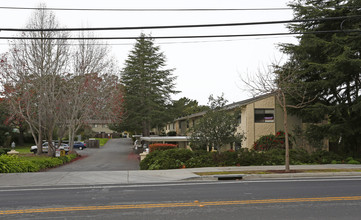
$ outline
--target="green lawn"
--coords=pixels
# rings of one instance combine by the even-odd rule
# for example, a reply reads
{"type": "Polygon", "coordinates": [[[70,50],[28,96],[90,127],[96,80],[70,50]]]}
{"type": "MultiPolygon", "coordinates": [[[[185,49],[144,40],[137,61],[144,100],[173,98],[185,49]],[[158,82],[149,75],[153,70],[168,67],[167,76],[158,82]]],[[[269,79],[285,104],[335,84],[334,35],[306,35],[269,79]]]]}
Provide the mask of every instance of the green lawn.
{"type": "Polygon", "coordinates": [[[100,146],[104,146],[107,142],[109,139],[107,138],[96,138],[94,139],[99,140],[99,142],[100,146]]]}
{"type": "Polygon", "coordinates": [[[24,154],[31,153],[30,151],[30,147],[34,144],[28,144],[24,146],[16,146],[15,149],[17,151],[21,154],[24,154]]]}

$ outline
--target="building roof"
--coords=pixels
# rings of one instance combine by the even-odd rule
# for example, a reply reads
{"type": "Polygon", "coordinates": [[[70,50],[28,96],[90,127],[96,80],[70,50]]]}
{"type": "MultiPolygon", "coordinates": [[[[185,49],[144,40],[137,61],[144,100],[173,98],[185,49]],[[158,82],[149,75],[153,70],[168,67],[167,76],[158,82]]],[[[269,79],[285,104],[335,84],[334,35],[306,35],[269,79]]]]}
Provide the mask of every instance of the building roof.
{"type": "MultiPolygon", "coordinates": [[[[237,102],[232,103],[225,106],[224,107],[225,110],[228,110],[243,106],[244,106],[257,101],[260,100],[267,98],[274,95],[273,93],[269,93],[267,94],[266,94],[258,96],[252,98],[237,102]]],[[[178,118],[174,121],[188,120],[186,119],[198,117],[205,115],[207,111],[203,111],[201,112],[195,113],[193,114],[178,118]]]]}
{"type": "Polygon", "coordinates": [[[192,138],[188,136],[160,136],[156,137],[152,136],[154,137],[141,137],[140,140],[143,140],[149,142],[185,142],[190,140],[192,138]]]}
{"type": "Polygon", "coordinates": [[[266,94],[258,96],[252,98],[237,102],[227,105],[223,108],[228,109],[232,109],[238,107],[239,107],[250,104],[251,103],[256,102],[256,101],[264,99],[274,95],[274,93],[270,93],[266,94]]]}

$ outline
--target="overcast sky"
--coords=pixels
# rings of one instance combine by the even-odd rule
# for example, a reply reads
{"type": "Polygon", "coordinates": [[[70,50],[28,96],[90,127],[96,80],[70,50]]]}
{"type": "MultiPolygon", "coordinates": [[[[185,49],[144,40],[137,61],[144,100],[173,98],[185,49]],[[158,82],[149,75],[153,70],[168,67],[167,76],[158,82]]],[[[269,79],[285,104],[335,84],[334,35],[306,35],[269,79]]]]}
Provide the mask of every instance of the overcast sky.
{"type": "MultiPolygon", "coordinates": [[[[239,78],[239,74],[256,73],[259,68],[269,65],[273,62],[286,59],[277,46],[280,43],[297,43],[296,39],[290,35],[283,37],[247,37],[229,38],[169,39],[155,40],[156,44],[160,46],[167,59],[168,68],[175,68],[174,74],[177,78],[177,90],[182,91],[172,98],[176,99],[186,97],[197,100],[201,104],[206,104],[210,94],[218,96],[224,93],[225,98],[230,102],[236,102],[250,97],[251,95],[241,89],[242,85],[239,78]]],[[[55,11],[56,17],[62,26],[71,28],[84,27],[115,27],[169,25],[205,24],[234,23],[264,21],[289,20],[293,18],[292,10],[278,10],[256,11],[204,11],[170,12],[108,11],[55,11]]],[[[41,2],[45,2],[48,8],[97,8],[136,9],[173,8],[171,9],[226,8],[252,9],[259,8],[286,8],[289,0],[255,0],[251,1],[243,0],[142,0],[104,0],[100,1],[86,0],[49,0],[45,1],[27,0],[0,0],[0,7],[10,6],[19,7],[37,7],[41,2]]],[[[155,36],[204,35],[239,34],[273,33],[278,32],[287,32],[285,24],[269,25],[247,26],[228,27],[149,30],[117,31],[101,31],[94,33],[98,36],[110,37],[115,36],[139,36],[141,32],[155,36]]],[[[31,10],[18,10],[0,9],[0,27],[15,28],[24,28],[32,12],[31,10]]],[[[111,45],[113,55],[122,68],[129,52],[133,47],[135,40],[112,40],[107,42],[111,45]]],[[[0,40],[0,54],[7,51],[7,40],[0,40]]],[[[13,36],[15,32],[0,32],[0,37],[13,36]]]]}

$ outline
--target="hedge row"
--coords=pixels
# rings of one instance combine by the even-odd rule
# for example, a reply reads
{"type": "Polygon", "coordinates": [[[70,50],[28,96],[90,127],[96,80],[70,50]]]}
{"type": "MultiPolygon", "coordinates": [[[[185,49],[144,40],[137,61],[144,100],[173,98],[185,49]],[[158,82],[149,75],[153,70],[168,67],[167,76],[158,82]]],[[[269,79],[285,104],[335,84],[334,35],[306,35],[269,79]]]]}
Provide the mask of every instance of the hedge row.
{"type": "Polygon", "coordinates": [[[44,169],[49,168],[55,167],[63,164],[69,162],[77,157],[77,155],[75,154],[71,154],[61,157],[56,158],[52,157],[47,157],[43,156],[39,157],[23,157],[14,155],[10,155],[2,154],[4,155],[0,155],[0,173],[8,173],[31,172],[36,172],[44,169]]]}
{"type": "MultiPolygon", "coordinates": [[[[200,167],[231,166],[269,165],[285,165],[285,151],[282,149],[275,149],[268,151],[259,152],[252,150],[241,149],[241,150],[234,152],[227,151],[222,153],[201,151],[192,151],[185,149],[170,149],[172,150],[160,151],[155,151],[148,154],[146,158],[141,161],[140,166],[141,170],[175,169],[183,167],[191,168],[200,167]]],[[[290,163],[294,165],[299,164],[319,164],[342,163],[349,163],[356,164],[361,162],[350,157],[345,159],[340,156],[328,151],[317,151],[311,154],[301,149],[290,149],[290,163]]]]}
{"type": "Polygon", "coordinates": [[[149,152],[152,152],[158,150],[167,150],[177,148],[177,145],[173,144],[163,143],[165,144],[161,143],[156,143],[154,144],[150,144],[149,147],[149,152]]]}

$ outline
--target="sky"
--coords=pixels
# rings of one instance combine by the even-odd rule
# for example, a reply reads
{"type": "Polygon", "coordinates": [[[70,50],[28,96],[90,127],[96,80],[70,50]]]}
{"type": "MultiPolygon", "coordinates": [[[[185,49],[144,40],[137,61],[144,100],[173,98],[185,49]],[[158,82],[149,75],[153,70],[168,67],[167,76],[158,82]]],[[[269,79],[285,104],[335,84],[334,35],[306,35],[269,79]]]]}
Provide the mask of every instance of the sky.
{"type": "MultiPolygon", "coordinates": [[[[159,45],[167,60],[167,68],[174,68],[173,75],[177,76],[176,83],[176,89],[181,92],[172,96],[173,100],[185,97],[196,100],[203,105],[207,104],[208,98],[211,94],[215,96],[223,95],[230,103],[239,101],[252,97],[239,78],[248,74],[254,74],[261,69],[275,62],[281,62],[286,60],[287,56],[281,53],[278,46],[281,43],[297,43],[295,36],[268,36],[266,37],[209,38],[181,39],[156,39],[154,44],[159,45]]],[[[70,28],[93,27],[163,26],[170,25],[213,24],[254,22],[263,21],[291,20],[293,16],[292,10],[252,10],[230,11],[81,11],[54,11],[61,26],[70,28]]],[[[48,8],[92,8],[97,9],[102,8],[125,9],[216,9],[249,9],[272,8],[286,8],[289,0],[197,0],[104,0],[100,1],[86,0],[49,0],[45,1],[33,0],[0,0],[0,7],[37,7],[41,3],[45,3],[48,8]]],[[[125,36],[138,37],[142,32],[154,36],[210,35],[237,34],[250,34],[288,32],[285,24],[203,28],[165,29],[114,31],[98,31],[94,34],[100,37],[125,36]]],[[[13,10],[0,8],[0,28],[24,28],[33,11],[29,10],[13,10]]],[[[121,69],[124,67],[124,63],[136,40],[107,40],[111,48],[111,54],[117,61],[121,69]]],[[[0,40],[0,54],[8,50],[8,40],[0,40]]],[[[8,32],[0,31],[0,37],[14,36],[17,32],[8,32]]]]}

